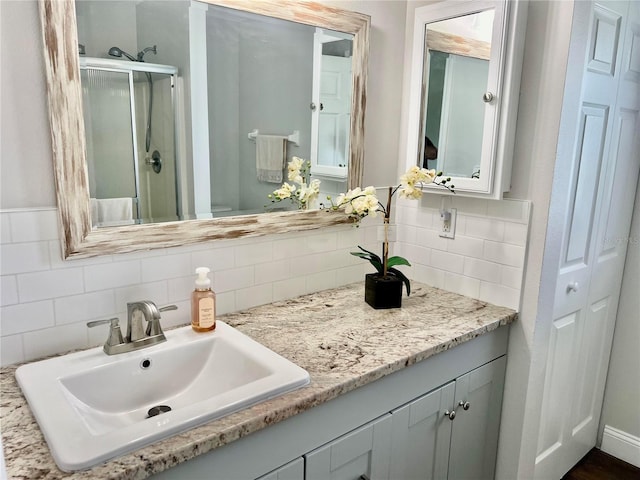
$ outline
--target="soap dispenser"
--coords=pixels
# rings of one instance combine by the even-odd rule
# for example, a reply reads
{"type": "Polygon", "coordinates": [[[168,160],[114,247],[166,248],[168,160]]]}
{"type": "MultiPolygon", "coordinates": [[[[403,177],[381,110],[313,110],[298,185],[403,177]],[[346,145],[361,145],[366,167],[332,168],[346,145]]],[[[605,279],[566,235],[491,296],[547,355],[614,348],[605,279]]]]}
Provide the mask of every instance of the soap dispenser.
{"type": "Polygon", "coordinates": [[[191,299],[191,324],[194,331],[199,332],[213,331],[216,327],[216,296],[211,287],[211,280],[207,277],[211,269],[204,267],[200,267],[195,270],[197,277],[195,283],[195,289],[192,294],[191,299]]]}

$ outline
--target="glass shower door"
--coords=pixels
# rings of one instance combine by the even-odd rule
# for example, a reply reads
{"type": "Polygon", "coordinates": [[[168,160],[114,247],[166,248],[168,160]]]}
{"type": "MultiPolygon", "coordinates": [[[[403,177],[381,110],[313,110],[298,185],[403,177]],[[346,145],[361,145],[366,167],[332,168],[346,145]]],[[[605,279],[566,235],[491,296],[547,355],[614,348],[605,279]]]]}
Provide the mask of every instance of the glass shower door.
{"type": "Polygon", "coordinates": [[[137,218],[136,185],[134,134],[135,127],[132,121],[130,80],[128,72],[121,72],[92,69],[82,69],[81,75],[89,183],[89,187],[92,206],[92,226],[108,226],[134,223],[137,218]]]}
{"type": "Polygon", "coordinates": [[[135,107],[137,156],[140,160],[138,169],[139,179],[140,214],[142,223],[172,221],[178,220],[177,194],[174,98],[174,76],[169,74],[133,71],[133,80],[135,100],[135,107]]]}

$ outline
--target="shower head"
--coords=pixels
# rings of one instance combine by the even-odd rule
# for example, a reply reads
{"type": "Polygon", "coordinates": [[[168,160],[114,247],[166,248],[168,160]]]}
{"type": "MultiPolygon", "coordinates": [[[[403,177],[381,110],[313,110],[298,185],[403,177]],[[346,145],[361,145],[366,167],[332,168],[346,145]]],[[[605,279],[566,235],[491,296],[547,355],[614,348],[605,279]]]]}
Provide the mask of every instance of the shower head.
{"type": "Polygon", "coordinates": [[[147,47],[140,51],[137,55],[137,60],[140,62],[144,62],[144,55],[149,52],[151,52],[155,54],[157,54],[157,46],[155,45],[152,47],[147,47]]]}
{"type": "Polygon", "coordinates": [[[132,61],[137,61],[137,59],[119,48],[114,46],[109,49],[108,54],[111,56],[118,57],[122,57],[123,55],[127,58],[132,61]]]}

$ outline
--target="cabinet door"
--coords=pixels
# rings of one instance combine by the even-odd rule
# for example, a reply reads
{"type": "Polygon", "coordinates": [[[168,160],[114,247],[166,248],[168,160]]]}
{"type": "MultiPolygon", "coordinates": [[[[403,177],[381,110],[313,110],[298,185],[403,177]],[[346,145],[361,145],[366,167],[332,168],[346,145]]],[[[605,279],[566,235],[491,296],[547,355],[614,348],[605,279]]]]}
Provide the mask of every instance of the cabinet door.
{"type": "Polygon", "coordinates": [[[367,479],[376,480],[389,478],[389,463],[391,440],[391,415],[385,415],[321,447],[306,455],[306,480],[342,480],[367,479]]]}
{"type": "Polygon", "coordinates": [[[257,480],[304,480],[304,462],[303,458],[299,458],[265,475],[258,478],[257,480]]]}
{"type": "Polygon", "coordinates": [[[455,383],[455,405],[456,413],[455,420],[451,422],[452,428],[448,480],[470,479],[477,480],[489,480],[494,478],[503,391],[506,357],[503,356],[458,378],[455,383]]]}
{"type": "Polygon", "coordinates": [[[394,480],[413,480],[446,479],[449,457],[449,447],[453,421],[444,413],[453,406],[454,394],[454,381],[392,412],[392,449],[390,473],[390,478],[394,480]]]}

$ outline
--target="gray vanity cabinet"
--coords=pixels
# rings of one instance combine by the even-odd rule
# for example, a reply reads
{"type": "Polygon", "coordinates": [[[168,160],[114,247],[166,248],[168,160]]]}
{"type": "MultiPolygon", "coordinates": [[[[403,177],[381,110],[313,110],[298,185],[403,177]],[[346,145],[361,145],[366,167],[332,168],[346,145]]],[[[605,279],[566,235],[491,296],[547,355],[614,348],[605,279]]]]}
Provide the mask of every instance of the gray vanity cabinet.
{"type": "Polygon", "coordinates": [[[392,412],[392,448],[390,470],[390,479],[446,479],[450,480],[467,479],[493,479],[495,467],[506,360],[503,356],[464,375],[392,412]]]}
{"type": "Polygon", "coordinates": [[[392,412],[393,419],[392,432],[392,458],[390,466],[390,479],[447,479],[447,473],[451,432],[451,421],[443,414],[452,406],[454,399],[455,382],[451,382],[423,396],[392,412]]]}
{"type": "Polygon", "coordinates": [[[256,480],[304,480],[304,462],[303,458],[299,458],[265,475],[260,477],[256,480]]]}
{"type": "Polygon", "coordinates": [[[367,384],[299,414],[153,476],[155,480],[331,480],[349,479],[392,480],[493,478],[500,417],[508,335],[508,328],[499,328],[367,384]],[[456,413],[453,421],[444,413],[448,411],[456,413]]]}
{"type": "Polygon", "coordinates": [[[306,465],[305,480],[321,480],[384,479],[388,479],[391,444],[391,415],[385,415],[305,455],[306,465]]]}

